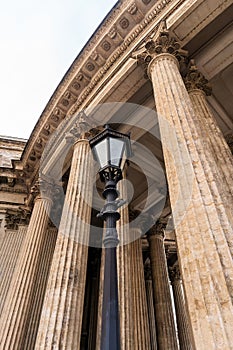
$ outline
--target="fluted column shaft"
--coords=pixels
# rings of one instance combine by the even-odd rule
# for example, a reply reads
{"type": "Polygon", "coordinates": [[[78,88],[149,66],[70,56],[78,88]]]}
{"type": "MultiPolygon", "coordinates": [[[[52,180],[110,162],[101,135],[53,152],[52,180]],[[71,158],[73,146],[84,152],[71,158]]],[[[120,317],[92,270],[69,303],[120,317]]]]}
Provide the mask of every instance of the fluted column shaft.
{"type": "MultiPolygon", "coordinates": [[[[209,151],[218,167],[217,171],[219,172],[219,176],[215,179],[218,180],[218,187],[221,191],[225,202],[226,209],[231,212],[233,205],[233,179],[232,181],[233,158],[229,147],[221,131],[218,126],[216,121],[210,110],[206,99],[206,95],[204,91],[200,89],[196,88],[190,88],[188,91],[195,113],[195,121],[197,126],[198,126],[203,139],[205,142],[205,152],[209,151]]],[[[195,84],[195,81],[192,83],[195,84]]],[[[187,79],[186,82],[187,85],[187,79]]]]}
{"type": "Polygon", "coordinates": [[[229,202],[229,207],[232,208],[233,198],[232,170],[233,166],[233,159],[231,151],[220,129],[212,112],[209,107],[206,96],[211,95],[211,87],[208,82],[208,81],[198,69],[195,65],[194,61],[191,61],[186,75],[184,79],[185,85],[188,91],[195,113],[196,118],[195,121],[199,128],[203,138],[206,140],[205,144],[209,149],[218,165],[218,169],[220,173],[221,182],[225,193],[229,202]]]}
{"type": "Polygon", "coordinates": [[[192,104],[180,74],[176,57],[166,52],[154,56],[148,68],[151,76],[158,115],[172,210],[176,231],[176,235],[189,315],[196,349],[231,349],[232,343],[231,336],[233,329],[233,309],[232,304],[233,288],[233,269],[231,253],[233,236],[230,223],[231,217],[228,211],[216,185],[215,176],[217,167],[211,154],[207,156],[204,149],[204,141],[195,122],[195,115],[192,104]],[[221,284],[221,289],[217,288],[221,284]]]}
{"type": "MultiPolygon", "coordinates": [[[[133,301],[134,325],[134,340],[133,344],[135,349],[147,350],[151,349],[149,326],[148,309],[147,305],[145,283],[143,262],[142,251],[141,239],[140,238],[131,243],[131,265],[132,269],[131,276],[132,283],[133,301]]],[[[140,237],[140,233],[136,232],[139,230],[136,228],[132,228],[131,231],[131,236],[140,237]],[[136,231],[135,234],[132,231],[136,231]]]]}
{"type": "Polygon", "coordinates": [[[146,293],[148,309],[149,325],[150,336],[151,342],[151,350],[157,350],[157,343],[156,328],[155,315],[155,311],[153,297],[153,290],[151,274],[151,270],[150,266],[146,265],[145,270],[145,277],[146,293]]]}
{"type": "Polygon", "coordinates": [[[29,350],[34,349],[41,313],[43,303],[44,299],[47,282],[52,259],[55,247],[57,235],[57,228],[48,228],[44,243],[44,248],[41,253],[40,259],[40,263],[35,277],[35,281],[33,289],[33,301],[30,306],[29,315],[27,322],[27,330],[25,338],[24,346],[24,350],[29,350]]]}
{"type": "Polygon", "coordinates": [[[167,265],[164,247],[164,237],[162,229],[159,227],[154,227],[150,230],[150,234],[148,236],[150,256],[154,301],[156,323],[157,335],[157,342],[159,350],[174,350],[178,348],[172,304],[170,289],[170,285],[168,275],[167,265]]]}
{"type": "Polygon", "coordinates": [[[14,272],[8,295],[5,303],[0,323],[5,326],[0,328],[0,334],[1,344],[0,349],[14,350],[24,348],[24,339],[27,328],[27,320],[29,316],[30,306],[32,302],[33,294],[33,288],[35,281],[36,272],[40,264],[41,251],[42,251],[48,224],[48,215],[52,203],[49,188],[48,188],[46,193],[41,194],[37,188],[37,195],[29,224],[22,248],[18,260],[17,267],[14,272]]]}
{"type": "Polygon", "coordinates": [[[1,315],[6,297],[8,292],[12,277],[23,240],[26,234],[27,226],[22,226],[20,225],[17,231],[15,230],[6,230],[2,242],[0,252],[0,315],[1,315]]]}
{"type": "Polygon", "coordinates": [[[191,336],[189,320],[188,319],[185,302],[181,279],[178,264],[171,269],[170,274],[170,278],[172,286],[176,315],[177,326],[179,339],[179,344],[180,350],[193,350],[193,340],[191,336]]]}
{"type": "MultiPolygon", "coordinates": [[[[133,293],[132,289],[132,285],[131,272],[132,268],[131,253],[132,247],[131,243],[123,244],[121,243],[126,243],[128,241],[129,233],[129,214],[128,207],[124,206],[119,209],[120,215],[121,215],[120,219],[117,223],[117,228],[120,244],[117,248],[117,263],[118,285],[119,315],[120,313],[120,338],[121,350],[128,350],[133,348],[134,334],[133,299],[132,298],[133,293]]],[[[118,182],[118,189],[120,194],[120,198],[127,200],[127,189],[123,181],[118,182]]],[[[126,174],[124,171],[123,175],[124,179],[126,174]]]]}
{"type": "Polygon", "coordinates": [[[58,236],[49,277],[46,292],[35,349],[78,349],[80,344],[86,274],[91,213],[92,199],[93,167],[93,163],[88,140],[82,139],[75,143],[69,179],[58,236]]]}

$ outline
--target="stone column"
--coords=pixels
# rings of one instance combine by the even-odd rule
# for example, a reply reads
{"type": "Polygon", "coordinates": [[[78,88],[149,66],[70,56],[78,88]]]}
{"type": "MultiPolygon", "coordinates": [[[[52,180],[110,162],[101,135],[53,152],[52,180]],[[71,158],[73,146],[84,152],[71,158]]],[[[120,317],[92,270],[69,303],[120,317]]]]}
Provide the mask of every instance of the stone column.
{"type": "Polygon", "coordinates": [[[148,309],[149,325],[150,336],[151,342],[151,350],[157,350],[156,329],[155,312],[153,298],[153,291],[152,280],[150,262],[146,262],[145,267],[145,277],[146,293],[148,309]]]}
{"type": "Polygon", "coordinates": [[[170,289],[170,285],[168,275],[167,264],[164,246],[164,229],[167,224],[158,223],[150,229],[148,236],[150,256],[153,290],[155,313],[157,334],[157,338],[158,348],[161,350],[173,350],[178,349],[177,339],[172,304],[170,289]]]}
{"type": "Polygon", "coordinates": [[[24,340],[27,329],[27,320],[29,316],[30,306],[33,301],[33,289],[35,281],[35,277],[40,264],[40,260],[48,224],[49,214],[52,202],[51,195],[52,187],[50,183],[43,183],[43,189],[47,189],[41,193],[39,189],[42,181],[44,182],[44,180],[39,180],[39,182],[34,186],[33,191],[36,195],[34,207],[21,251],[18,259],[17,266],[14,272],[8,294],[1,317],[1,324],[5,326],[0,328],[0,336],[1,342],[0,349],[14,350],[24,348],[24,340]]]}
{"type": "Polygon", "coordinates": [[[88,140],[84,139],[79,139],[74,146],[71,168],[58,236],[52,263],[45,296],[35,349],[77,349],[80,347],[81,330],[85,289],[86,273],[91,214],[93,178],[93,161],[88,140]]]}
{"type": "Polygon", "coordinates": [[[232,349],[233,315],[232,297],[233,293],[233,269],[231,253],[233,249],[233,239],[231,223],[232,216],[227,209],[227,205],[224,201],[216,180],[216,170],[220,166],[215,162],[213,153],[205,154],[205,144],[200,129],[196,123],[196,116],[189,96],[179,70],[179,61],[181,66],[185,54],[176,40],[168,31],[164,30],[155,41],[151,41],[146,44],[145,63],[149,61],[148,73],[152,81],[159,122],[171,204],[176,231],[176,235],[181,271],[194,341],[197,349],[232,349]]]}
{"type": "MultiPolygon", "coordinates": [[[[133,302],[132,277],[131,273],[132,269],[131,253],[132,249],[132,243],[125,243],[129,241],[129,218],[128,205],[120,208],[119,211],[121,216],[119,221],[117,221],[117,228],[120,244],[117,248],[117,262],[118,284],[119,311],[120,315],[120,332],[121,350],[128,350],[134,348],[134,317],[133,302]]],[[[127,189],[123,181],[118,182],[118,189],[120,194],[120,198],[127,200],[127,189]]],[[[123,176],[125,179],[125,171],[123,176]]]]}
{"type": "Polygon", "coordinates": [[[29,312],[29,316],[27,322],[27,331],[25,337],[24,346],[23,350],[29,350],[34,349],[41,313],[42,308],[45,294],[46,286],[47,285],[49,272],[56,242],[57,234],[57,228],[56,227],[50,228],[47,231],[44,242],[44,248],[41,253],[40,259],[40,263],[35,277],[35,281],[33,289],[32,299],[33,301],[30,306],[29,312]]]}
{"type": "Polygon", "coordinates": [[[178,333],[180,350],[193,350],[194,348],[190,330],[190,326],[186,309],[184,294],[182,286],[182,282],[179,269],[178,262],[171,268],[169,273],[172,286],[174,301],[176,313],[176,317],[178,333]]]}
{"type": "Polygon", "coordinates": [[[130,258],[132,271],[131,270],[132,291],[133,303],[134,325],[134,332],[133,347],[136,349],[147,350],[151,350],[150,334],[149,329],[149,324],[148,309],[147,305],[145,284],[144,271],[142,252],[142,248],[140,236],[140,229],[136,228],[130,228],[131,237],[135,236],[137,239],[131,243],[131,254],[130,258]]]}
{"type": "MultiPolygon", "coordinates": [[[[229,231],[228,217],[231,217],[232,223],[233,193],[233,178],[232,180],[233,172],[233,158],[229,147],[222,133],[219,128],[215,119],[211,112],[205,97],[211,94],[211,88],[204,76],[200,73],[192,60],[190,63],[188,71],[184,79],[185,85],[188,91],[195,113],[195,117],[194,121],[198,129],[203,142],[206,158],[211,161],[211,156],[213,159],[211,163],[213,172],[215,175],[216,184],[219,190],[219,196],[221,196],[224,203],[224,206],[227,213],[227,217],[222,219],[222,227],[225,229],[226,237],[230,236],[229,231]]],[[[229,245],[233,244],[231,236],[229,240],[229,245]]]]}
{"type": "Polygon", "coordinates": [[[1,315],[3,308],[7,295],[14,271],[21,247],[22,243],[27,231],[27,226],[19,225],[18,230],[10,230],[6,229],[2,242],[0,252],[0,315],[1,315]]]}

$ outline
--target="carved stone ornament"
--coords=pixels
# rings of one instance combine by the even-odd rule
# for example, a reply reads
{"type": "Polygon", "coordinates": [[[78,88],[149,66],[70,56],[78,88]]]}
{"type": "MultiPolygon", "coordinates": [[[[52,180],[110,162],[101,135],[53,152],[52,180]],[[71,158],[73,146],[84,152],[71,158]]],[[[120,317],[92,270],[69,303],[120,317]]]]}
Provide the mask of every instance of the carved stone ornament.
{"type": "Polygon", "coordinates": [[[39,181],[37,181],[32,187],[30,191],[30,195],[31,193],[34,198],[38,196],[40,194],[40,190],[39,181]]]}
{"type": "Polygon", "coordinates": [[[138,11],[138,8],[134,2],[133,5],[132,3],[128,9],[128,11],[131,15],[135,15],[138,11]]]}
{"type": "Polygon", "coordinates": [[[111,44],[106,40],[101,44],[103,45],[101,45],[105,52],[106,50],[106,52],[109,51],[111,48],[111,44]]]}
{"type": "Polygon", "coordinates": [[[172,283],[175,283],[177,281],[181,281],[180,269],[179,268],[178,262],[176,263],[171,267],[169,267],[169,276],[172,283]]]}
{"type": "Polygon", "coordinates": [[[11,212],[7,211],[5,218],[5,228],[11,230],[9,229],[13,230],[17,230],[18,229],[18,225],[20,220],[20,214],[17,212],[11,212]]]}
{"type": "Polygon", "coordinates": [[[127,29],[129,25],[129,20],[125,17],[121,19],[120,22],[119,22],[122,29],[127,29]]]}
{"type": "Polygon", "coordinates": [[[191,91],[197,89],[204,91],[207,96],[210,96],[211,94],[212,89],[208,81],[198,69],[195,65],[194,60],[191,60],[188,66],[187,74],[186,74],[184,78],[184,82],[188,91],[191,91]]]}
{"type": "Polygon", "coordinates": [[[28,225],[30,218],[31,212],[23,208],[19,208],[17,211],[7,210],[5,220],[6,225],[5,226],[6,229],[16,230],[18,229],[18,225],[28,225]]]}
{"type": "Polygon", "coordinates": [[[157,220],[154,226],[152,226],[148,232],[148,238],[152,237],[150,236],[155,236],[159,237],[164,238],[165,234],[164,232],[166,228],[167,224],[168,223],[161,220],[157,220]]]}
{"type": "Polygon", "coordinates": [[[73,135],[74,139],[76,139],[93,137],[100,132],[100,129],[95,127],[94,122],[91,118],[87,117],[87,116],[84,111],[82,111],[78,114],[77,119],[72,129],[70,130],[69,135],[66,135],[66,138],[70,136],[72,137],[73,135]]]}
{"type": "MultiPolygon", "coordinates": [[[[142,34],[150,27],[153,21],[160,16],[162,11],[169,7],[173,0],[158,0],[155,5],[151,6],[152,0],[138,0],[136,1],[128,0],[119,1],[103,23],[95,33],[88,43],[85,49],[77,57],[70,68],[48,103],[39,120],[33,133],[34,135],[27,144],[24,154],[24,160],[26,164],[32,148],[35,148],[36,140],[37,135],[41,137],[43,127],[47,120],[51,121],[57,127],[59,123],[63,120],[69,108],[69,115],[77,113],[88,100],[93,91],[97,89],[99,83],[109,76],[109,72],[117,61],[122,59],[122,54],[129,50],[132,43],[137,43],[142,34]],[[85,66],[91,57],[93,50],[103,55],[101,62],[92,73],[89,72],[89,80],[84,78],[82,70],[85,66]],[[124,37],[120,38],[122,35],[111,29],[119,22],[119,13],[129,19],[132,29],[129,33],[126,29],[124,32],[124,37]],[[68,106],[64,106],[61,101],[66,98],[64,91],[71,88],[71,92],[75,94],[70,100],[68,106]],[[147,6],[147,14],[143,15],[139,8],[147,6]],[[140,14],[139,18],[130,18],[130,14],[135,16],[136,12],[140,14]],[[56,110],[59,110],[60,114],[56,114],[56,110]],[[114,50],[114,55],[109,56],[114,50]],[[114,40],[117,34],[118,40],[114,40]]],[[[38,163],[33,169],[32,173],[27,172],[27,176],[29,176],[31,181],[35,177],[38,170],[38,163]]],[[[42,155],[43,149],[38,148],[39,152],[38,156],[42,155]]]]}
{"type": "Polygon", "coordinates": [[[73,87],[76,91],[80,89],[81,87],[81,86],[78,82],[74,82],[72,86],[73,86],[73,87]]]}
{"type": "Polygon", "coordinates": [[[112,39],[116,38],[117,34],[117,27],[114,25],[109,31],[108,36],[112,39]]]}
{"type": "Polygon", "coordinates": [[[160,32],[159,36],[154,40],[150,40],[146,42],[145,47],[145,51],[137,56],[138,62],[142,65],[146,72],[149,64],[153,59],[155,57],[160,54],[166,53],[174,55],[177,59],[181,65],[187,64],[187,59],[188,53],[187,51],[182,49],[181,45],[178,41],[172,34],[169,30],[165,29],[163,24],[163,28],[160,32]]]}
{"type": "Polygon", "coordinates": [[[95,67],[93,63],[92,62],[88,62],[86,65],[86,69],[91,72],[92,71],[96,68],[95,67]]]}
{"type": "Polygon", "coordinates": [[[49,179],[43,176],[43,177],[41,176],[35,183],[32,187],[30,192],[31,194],[34,198],[35,199],[39,197],[53,198],[54,192],[57,189],[53,182],[49,179]]]}
{"type": "Polygon", "coordinates": [[[69,104],[69,100],[67,99],[62,99],[62,101],[61,102],[64,107],[67,107],[69,104]]]}

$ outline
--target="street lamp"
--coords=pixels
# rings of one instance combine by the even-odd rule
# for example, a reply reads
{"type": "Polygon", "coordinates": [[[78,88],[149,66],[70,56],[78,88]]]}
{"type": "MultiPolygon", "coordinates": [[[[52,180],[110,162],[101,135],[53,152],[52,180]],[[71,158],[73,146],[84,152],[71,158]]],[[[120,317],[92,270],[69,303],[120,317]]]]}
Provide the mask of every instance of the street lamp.
{"type": "Polygon", "coordinates": [[[116,226],[116,222],[121,217],[117,209],[125,202],[121,200],[117,200],[119,194],[116,188],[117,182],[122,179],[122,172],[126,159],[131,156],[131,151],[130,136],[111,129],[106,125],[104,130],[89,141],[93,154],[94,158],[98,163],[100,167],[99,172],[101,181],[105,183],[105,188],[103,192],[103,196],[106,200],[106,204],[98,215],[106,222],[106,230],[103,242],[105,249],[105,259],[104,278],[103,299],[102,318],[101,341],[101,350],[116,350],[120,349],[120,337],[118,303],[117,267],[116,256],[116,248],[119,242],[116,226]]]}

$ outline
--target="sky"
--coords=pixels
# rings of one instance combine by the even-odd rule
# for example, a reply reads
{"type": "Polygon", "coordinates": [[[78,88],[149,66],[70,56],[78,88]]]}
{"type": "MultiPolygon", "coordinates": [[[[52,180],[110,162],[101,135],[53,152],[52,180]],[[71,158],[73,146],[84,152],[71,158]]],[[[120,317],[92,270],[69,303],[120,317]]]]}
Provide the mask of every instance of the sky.
{"type": "Polygon", "coordinates": [[[66,72],[78,54],[100,23],[118,0],[13,0],[2,3],[0,14],[0,86],[1,112],[0,135],[17,137],[28,139],[46,104],[66,72]]]}

